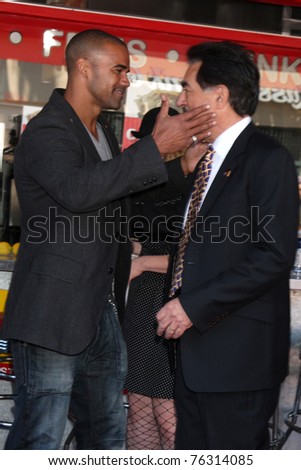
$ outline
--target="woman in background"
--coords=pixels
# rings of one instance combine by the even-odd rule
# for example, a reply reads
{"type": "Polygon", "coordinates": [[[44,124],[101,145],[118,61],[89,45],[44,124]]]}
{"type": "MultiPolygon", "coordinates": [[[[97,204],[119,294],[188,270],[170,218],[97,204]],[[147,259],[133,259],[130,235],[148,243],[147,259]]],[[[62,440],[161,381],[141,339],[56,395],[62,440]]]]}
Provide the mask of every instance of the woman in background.
{"type": "MultiPolygon", "coordinates": [[[[167,183],[156,188],[145,191],[133,196],[131,200],[131,234],[133,241],[133,256],[130,285],[123,329],[128,352],[128,373],[125,385],[128,395],[129,410],[128,414],[127,449],[173,449],[176,421],[174,403],[174,368],[170,360],[169,351],[174,345],[156,334],[157,325],[155,315],[164,304],[166,277],[169,255],[179,227],[186,197],[192,183],[192,173],[191,162],[187,162],[184,157],[170,159],[170,155],[165,157],[169,179],[167,183]]],[[[144,115],[139,132],[131,131],[135,137],[140,138],[152,132],[160,108],[154,108],[144,115]]],[[[170,108],[169,115],[177,114],[176,110],[170,108]]],[[[198,160],[200,156],[198,148],[198,160]]]]}

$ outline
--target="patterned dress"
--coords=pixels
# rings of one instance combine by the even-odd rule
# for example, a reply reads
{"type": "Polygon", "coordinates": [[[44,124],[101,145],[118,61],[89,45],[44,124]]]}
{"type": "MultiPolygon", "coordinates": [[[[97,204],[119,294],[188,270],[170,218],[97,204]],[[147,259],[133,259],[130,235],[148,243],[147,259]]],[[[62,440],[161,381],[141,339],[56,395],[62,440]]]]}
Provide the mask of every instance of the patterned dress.
{"type": "MultiPolygon", "coordinates": [[[[128,353],[128,372],[125,387],[128,391],[146,396],[171,399],[174,395],[174,370],[170,360],[170,342],[156,334],[157,323],[156,314],[164,304],[166,287],[166,274],[152,272],[145,272],[131,282],[128,297],[123,327],[128,353]]],[[[172,246],[170,226],[161,221],[175,220],[175,216],[182,214],[186,196],[191,184],[192,176],[185,178],[180,165],[180,158],[166,164],[169,175],[169,182],[165,185],[154,190],[145,192],[133,198],[132,203],[132,216],[140,218],[143,229],[139,228],[139,232],[134,238],[142,244],[142,251],[140,255],[162,255],[169,254],[172,246]],[[156,221],[160,221],[157,225],[156,221]]]]}

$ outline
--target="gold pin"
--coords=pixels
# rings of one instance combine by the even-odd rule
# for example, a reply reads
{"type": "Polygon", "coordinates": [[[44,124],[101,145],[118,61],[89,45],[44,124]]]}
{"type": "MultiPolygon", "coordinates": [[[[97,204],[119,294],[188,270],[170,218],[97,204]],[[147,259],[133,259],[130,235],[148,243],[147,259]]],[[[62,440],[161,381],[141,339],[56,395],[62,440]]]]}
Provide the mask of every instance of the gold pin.
{"type": "Polygon", "coordinates": [[[225,177],[229,177],[231,174],[231,169],[227,169],[224,174],[225,177]]]}

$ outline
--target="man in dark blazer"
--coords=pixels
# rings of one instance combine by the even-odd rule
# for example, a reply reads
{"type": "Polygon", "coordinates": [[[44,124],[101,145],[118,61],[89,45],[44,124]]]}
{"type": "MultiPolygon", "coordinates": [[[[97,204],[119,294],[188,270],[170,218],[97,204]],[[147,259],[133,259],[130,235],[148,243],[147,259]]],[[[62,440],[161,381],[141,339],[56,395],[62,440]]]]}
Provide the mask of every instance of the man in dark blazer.
{"type": "Polygon", "coordinates": [[[167,175],[160,154],[176,151],[192,143],[191,136],[198,133],[203,137],[208,134],[202,122],[211,116],[203,117],[204,106],[188,115],[168,116],[168,102],[164,101],[153,133],[120,153],[116,139],[101,115],[102,109],[118,109],[129,85],[129,55],[125,43],[118,38],[99,30],[87,30],[75,35],[68,44],[66,52],[68,79],[66,90],[55,90],[42,111],[27,125],[15,153],[15,179],[22,213],[21,244],[7,301],[4,321],[3,336],[11,340],[16,378],[15,418],[6,443],[6,449],[59,449],[70,405],[77,421],[78,448],[107,449],[122,449],[125,441],[125,413],[121,394],[127,366],[125,348],[117,315],[116,300],[122,303],[121,285],[126,285],[129,259],[128,242],[123,230],[127,224],[122,209],[125,196],[166,181],[167,175]],[[124,273],[122,283],[118,278],[117,265],[124,273]]]}
{"type": "MultiPolygon", "coordinates": [[[[259,132],[250,120],[257,106],[259,87],[259,73],[251,54],[241,46],[226,41],[200,44],[192,47],[188,52],[189,65],[183,81],[183,90],[176,104],[187,110],[207,101],[217,116],[217,126],[212,131],[212,141],[214,149],[212,169],[192,232],[184,253],[184,266],[178,290],[170,290],[175,295],[157,314],[158,334],[167,338],[178,339],[176,385],[176,405],[178,422],[176,436],[176,449],[269,449],[268,421],[276,408],[281,383],[287,375],[290,329],[289,278],[295,255],[298,218],[298,187],[294,161],[285,148],[269,137],[259,132]]],[[[171,287],[176,286],[173,277],[171,287]]]]}

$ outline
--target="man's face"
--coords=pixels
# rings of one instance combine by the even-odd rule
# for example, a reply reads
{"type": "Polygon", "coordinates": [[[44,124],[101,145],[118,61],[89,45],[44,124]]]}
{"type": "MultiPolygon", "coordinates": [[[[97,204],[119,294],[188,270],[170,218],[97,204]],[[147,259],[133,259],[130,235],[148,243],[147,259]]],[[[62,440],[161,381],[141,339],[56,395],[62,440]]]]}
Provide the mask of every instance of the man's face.
{"type": "Polygon", "coordinates": [[[121,105],[122,99],[124,98],[126,90],[130,84],[127,74],[130,70],[129,65],[129,55],[126,47],[115,43],[108,42],[99,53],[93,54],[88,60],[88,87],[90,95],[97,105],[104,109],[118,109],[121,105]]]}
{"type": "Polygon", "coordinates": [[[206,104],[211,104],[211,110],[214,110],[214,88],[203,90],[200,86],[196,81],[197,73],[201,65],[201,62],[197,62],[190,65],[186,71],[182,83],[183,89],[179,96],[177,100],[177,106],[182,108],[187,111],[195,108],[201,105],[206,104]]]}

